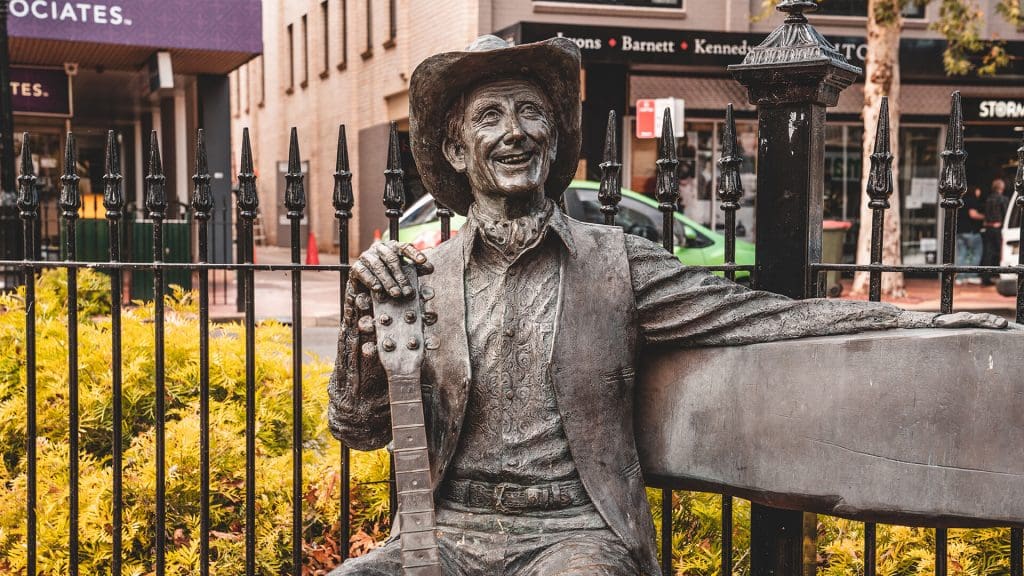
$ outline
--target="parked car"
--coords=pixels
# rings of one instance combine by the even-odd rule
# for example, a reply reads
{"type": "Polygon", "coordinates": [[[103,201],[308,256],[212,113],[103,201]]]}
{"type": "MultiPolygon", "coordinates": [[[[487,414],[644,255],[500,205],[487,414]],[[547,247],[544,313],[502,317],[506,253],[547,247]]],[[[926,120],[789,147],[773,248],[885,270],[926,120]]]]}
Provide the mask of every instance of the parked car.
{"type": "MultiPolygon", "coordinates": [[[[725,237],[693,221],[680,212],[675,211],[675,254],[683,264],[694,266],[711,266],[724,264],[725,237]]],[[[623,189],[616,222],[626,231],[657,243],[662,243],[662,227],[663,217],[655,200],[631,190],[623,189]]],[[[419,250],[435,246],[441,242],[440,224],[434,200],[430,195],[426,195],[411,206],[400,220],[399,239],[414,244],[419,250]]],[[[594,223],[604,223],[604,218],[598,198],[599,182],[575,180],[571,183],[564,195],[568,215],[578,220],[594,223]]],[[[737,239],[736,246],[736,263],[743,265],[754,265],[754,244],[737,239]]],[[[455,215],[450,222],[454,234],[466,219],[455,215]]],[[[749,280],[749,272],[737,271],[736,280],[749,280]]]]}
{"type": "MultiPolygon", "coordinates": [[[[1001,266],[1014,266],[1018,264],[1019,260],[1021,219],[1021,209],[1016,202],[1018,194],[1014,193],[1011,199],[1003,225],[1001,260],[1001,266]]],[[[998,293],[1004,296],[1015,296],[1017,292],[1017,276],[1013,274],[1001,274],[996,286],[998,293]]]]}

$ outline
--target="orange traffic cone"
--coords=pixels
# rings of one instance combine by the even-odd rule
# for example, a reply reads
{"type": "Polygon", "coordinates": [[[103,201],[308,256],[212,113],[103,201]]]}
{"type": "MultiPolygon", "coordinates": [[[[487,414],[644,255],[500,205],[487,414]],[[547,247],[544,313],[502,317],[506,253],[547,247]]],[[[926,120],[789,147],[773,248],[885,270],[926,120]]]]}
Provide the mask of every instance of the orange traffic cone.
{"type": "Polygon", "coordinates": [[[307,243],[306,265],[320,265],[317,243],[315,235],[312,231],[310,231],[307,243]]]}

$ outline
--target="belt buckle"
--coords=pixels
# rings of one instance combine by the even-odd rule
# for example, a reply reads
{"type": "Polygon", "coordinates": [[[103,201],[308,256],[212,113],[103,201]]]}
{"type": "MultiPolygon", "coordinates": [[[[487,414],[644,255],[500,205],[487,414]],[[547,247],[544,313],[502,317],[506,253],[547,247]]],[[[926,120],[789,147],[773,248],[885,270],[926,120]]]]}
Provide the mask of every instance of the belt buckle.
{"type": "Polygon", "coordinates": [[[529,487],[525,489],[526,504],[529,509],[548,509],[550,501],[549,491],[546,487],[544,488],[529,487]]]}
{"type": "Polygon", "coordinates": [[[505,483],[500,483],[495,486],[494,493],[494,506],[496,511],[504,513],[512,513],[513,511],[505,506],[503,501],[506,489],[510,488],[512,485],[505,483]]]}

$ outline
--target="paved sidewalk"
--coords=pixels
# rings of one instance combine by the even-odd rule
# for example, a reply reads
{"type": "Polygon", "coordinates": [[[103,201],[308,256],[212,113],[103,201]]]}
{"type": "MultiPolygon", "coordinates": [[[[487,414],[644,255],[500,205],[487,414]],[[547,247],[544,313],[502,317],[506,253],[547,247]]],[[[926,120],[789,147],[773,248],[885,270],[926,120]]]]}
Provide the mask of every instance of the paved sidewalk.
{"type": "MultiPolygon", "coordinates": [[[[994,286],[968,285],[954,286],[954,296],[953,303],[955,311],[986,312],[1002,315],[1010,319],[1014,318],[1016,307],[1016,298],[999,295],[994,286]]],[[[940,297],[940,285],[937,279],[909,278],[905,280],[906,294],[903,298],[884,298],[885,301],[910,310],[927,311],[939,311],[941,306],[940,297]]],[[[844,279],[842,283],[844,287],[843,298],[867,300],[867,295],[849,296],[852,280],[844,279]]]]}
{"type": "MultiPolygon", "coordinates": [[[[303,272],[302,277],[302,317],[304,327],[327,327],[339,325],[341,288],[339,275],[334,272],[303,272]]],[[[274,319],[289,322],[291,318],[291,289],[290,274],[286,272],[256,272],[255,277],[257,288],[255,302],[257,320],[274,319]]],[[[1012,319],[1015,312],[1015,298],[1000,296],[994,288],[975,285],[965,285],[955,287],[954,306],[957,311],[990,312],[1012,319]]],[[[938,279],[906,279],[906,297],[884,300],[911,310],[938,311],[940,307],[940,292],[938,279]]],[[[235,273],[228,275],[228,303],[211,305],[211,317],[217,320],[239,320],[244,315],[237,311],[234,300],[236,292],[235,273]]],[[[290,249],[270,246],[257,246],[256,261],[263,264],[286,263],[290,261],[290,249]]],[[[849,296],[851,280],[843,280],[844,298],[866,299],[866,295],[849,296]]],[[[337,255],[321,254],[321,263],[336,262],[337,255]]]]}
{"type": "MultiPolygon", "coordinates": [[[[302,307],[303,326],[338,326],[340,322],[341,281],[338,272],[303,272],[301,277],[302,283],[301,299],[302,307]]],[[[255,272],[255,312],[257,320],[274,319],[290,323],[292,315],[292,290],[290,272],[255,272]]],[[[217,321],[240,320],[245,315],[237,310],[235,299],[237,291],[236,274],[228,273],[228,302],[211,305],[211,318],[217,321]]],[[[270,246],[256,246],[255,259],[258,264],[284,264],[290,262],[290,249],[270,246]]],[[[321,254],[321,264],[336,263],[337,255],[321,254]]]]}

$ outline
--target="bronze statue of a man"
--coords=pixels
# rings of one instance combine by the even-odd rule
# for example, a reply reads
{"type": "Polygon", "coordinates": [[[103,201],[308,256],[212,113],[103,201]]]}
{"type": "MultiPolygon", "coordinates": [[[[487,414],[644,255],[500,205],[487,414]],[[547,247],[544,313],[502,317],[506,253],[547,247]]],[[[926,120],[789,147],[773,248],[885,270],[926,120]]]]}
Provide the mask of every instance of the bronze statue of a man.
{"type": "MultiPolygon", "coordinates": [[[[427,189],[442,203],[469,218],[456,238],[425,254],[395,241],[374,244],[353,266],[330,397],[330,424],[334,435],[355,449],[383,448],[391,438],[388,392],[375,345],[371,292],[422,300],[425,353],[421,374],[441,562],[447,575],[586,576],[658,575],[653,526],[634,439],[633,404],[635,371],[646,350],[659,346],[714,346],[902,327],[1006,326],[1005,320],[986,315],[915,313],[884,304],[822,300],[796,301],[770,293],[753,291],[700,270],[687,268],[660,246],[612,227],[578,222],[566,216],[555,203],[575,173],[580,143],[579,51],[573,42],[560,38],[512,47],[495,36],[484,36],[464,51],[430,57],[413,72],[410,93],[411,148],[427,189]],[[399,266],[403,255],[424,272],[417,295],[399,266]]],[[[339,568],[333,575],[401,575],[403,562],[397,539],[339,568]]]]}

